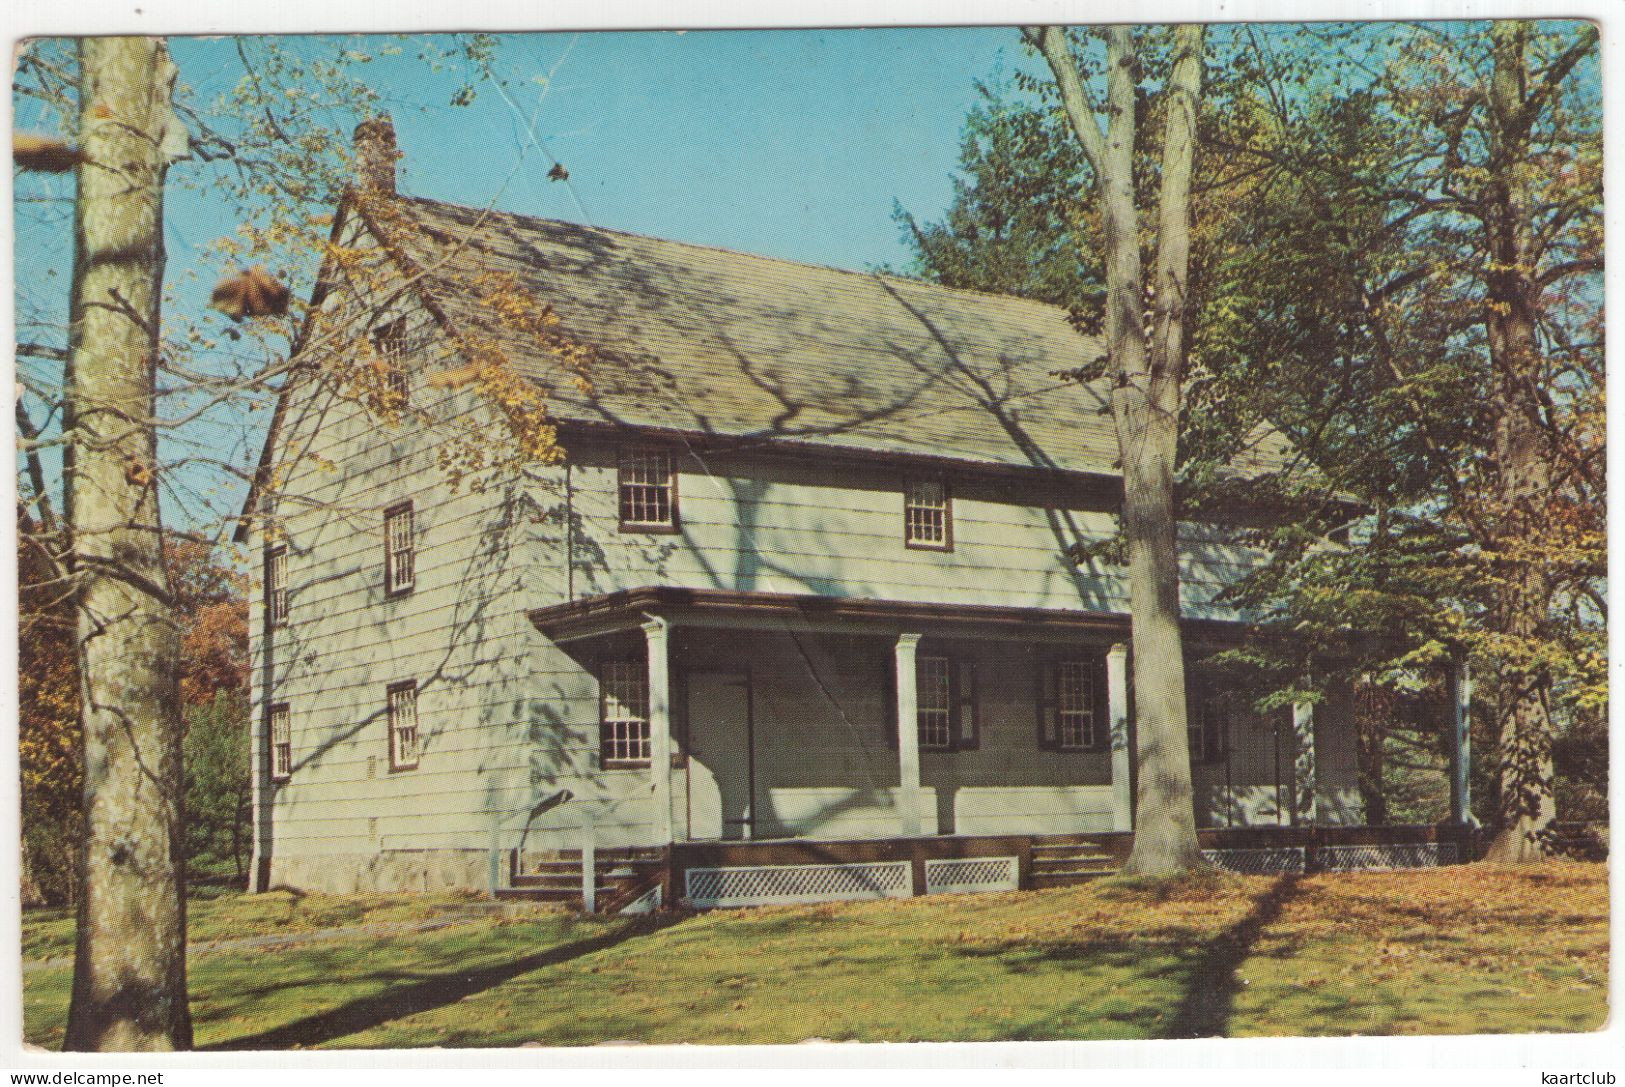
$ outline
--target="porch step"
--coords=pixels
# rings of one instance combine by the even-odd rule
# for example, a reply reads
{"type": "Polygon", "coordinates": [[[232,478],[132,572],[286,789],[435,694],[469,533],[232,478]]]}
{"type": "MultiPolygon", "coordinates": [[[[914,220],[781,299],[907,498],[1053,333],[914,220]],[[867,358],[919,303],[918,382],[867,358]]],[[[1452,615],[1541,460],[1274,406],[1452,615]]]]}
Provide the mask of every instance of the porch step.
{"type": "Polygon", "coordinates": [[[1114,863],[1114,859],[1110,854],[1071,847],[1050,847],[1034,846],[1032,851],[1033,863],[1062,863],[1083,862],[1114,863]]]}
{"type": "Polygon", "coordinates": [[[1033,889],[1042,889],[1075,886],[1111,875],[1115,871],[1108,868],[1083,872],[1065,873],[1041,873],[1035,870],[1031,877],[1033,889]]]}

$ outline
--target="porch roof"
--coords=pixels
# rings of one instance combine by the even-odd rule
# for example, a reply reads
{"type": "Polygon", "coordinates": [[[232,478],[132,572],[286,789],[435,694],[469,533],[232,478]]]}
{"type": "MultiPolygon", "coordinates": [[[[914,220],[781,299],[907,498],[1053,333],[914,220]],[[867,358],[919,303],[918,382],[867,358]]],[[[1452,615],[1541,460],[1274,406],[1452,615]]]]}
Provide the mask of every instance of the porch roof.
{"type": "MultiPolygon", "coordinates": [[[[1127,640],[1131,621],[1126,613],[993,606],[657,586],[647,586],[590,596],[529,611],[529,617],[541,631],[560,643],[633,629],[655,616],[681,626],[745,629],[817,629],[872,634],[933,633],[959,637],[1028,638],[1063,641],[1081,635],[1098,639],[1127,640]]],[[[1185,619],[1182,626],[1191,637],[1204,642],[1234,644],[1247,628],[1244,624],[1206,619],[1185,619]]]]}

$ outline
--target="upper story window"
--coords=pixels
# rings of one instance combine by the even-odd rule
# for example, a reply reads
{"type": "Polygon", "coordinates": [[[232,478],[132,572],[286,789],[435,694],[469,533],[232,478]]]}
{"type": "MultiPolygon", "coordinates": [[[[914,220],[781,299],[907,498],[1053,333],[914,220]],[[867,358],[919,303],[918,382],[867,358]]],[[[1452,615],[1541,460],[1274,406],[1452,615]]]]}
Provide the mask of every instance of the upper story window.
{"type": "Polygon", "coordinates": [[[392,770],[408,770],[418,767],[420,754],[420,737],[417,708],[417,689],[415,681],[407,681],[387,687],[390,765],[392,770]]]}
{"type": "Polygon", "coordinates": [[[1104,690],[1103,659],[1074,659],[1051,660],[1044,665],[1040,703],[1041,730],[1040,747],[1060,751],[1092,751],[1105,749],[1108,739],[1104,690]]]}
{"type": "Polygon", "coordinates": [[[286,625],[289,611],[287,571],[287,550],[285,546],[277,546],[267,550],[265,566],[265,604],[269,621],[274,626],[286,625]]]}
{"type": "Polygon", "coordinates": [[[946,483],[940,480],[916,480],[908,483],[905,493],[904,520],[904,538],[906,547],[947,551],[953,547],[951,501],[946,483]]]}
{"type": "Polygon", "coordinates": [[[385,543],[385,587],[387,595],[398,595],[411,592],[415,585],[415,522],[413,504],[408,501],[384,510],[385,543]]]}
{"type": "Polygon", "coordinates": [[[390,401],[389,407],[396,409],[405,407],[409,401],[409,380],[405,364],[406,318],[402,317],[373,329],[372,338],[373,348],[385,365],[385,382],[390,401]]]}
{"type": "Polygon", "coordinates": [[[619,462],[618,487],[620,526],[623,530],[666,532],[675,531],[677,526],[677,488],[672,455],[669,451],[650,449],[631,449],[622,451],[619,462]]]}
{"type": "Polygon", "coordinates": [[[289,708],[286,703],[277,703],[269,708],[268,718],[270,774],[273,781],[287,781],[291,776],[292,767],[291,748],[291,724],[289,708]]]}
{"type": "Polygon", "coordinates": [[[971,749],[978,746],[975,674],[974,662],[938,656],[920,656],[916,662],[916,690],[919,745],[922,750],[946,750],[971,749]]]}
{"type": "Polygon", "coordinates": [[[638,657],[603,661],[600,672],[601,710],[601,762],[606,766],[647,764],[651,758],[648,687],[646,662],[638,657]]]}

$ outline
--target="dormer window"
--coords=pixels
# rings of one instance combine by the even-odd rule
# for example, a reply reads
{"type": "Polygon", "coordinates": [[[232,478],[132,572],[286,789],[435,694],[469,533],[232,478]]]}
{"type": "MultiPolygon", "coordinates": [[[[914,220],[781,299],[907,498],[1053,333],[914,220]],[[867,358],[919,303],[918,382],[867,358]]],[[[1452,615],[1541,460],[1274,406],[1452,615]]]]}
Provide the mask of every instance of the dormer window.
{"type": "Polygon", "coordinates": [[[952,550],[952,517],[951,500],[946,483],[940,480],[916,480],[908,483],[905,492],[904,517],[904,542],[908,548],[948,551],[952,550]]]}
{"type": "Polygon", "coordinates": [[[672,453],[664,450],[641,448],[622,450],[619,462],[618,486],[620,526],[623,531],[658,532],[675,532],[677,528],[677,490],[672,453]]]}

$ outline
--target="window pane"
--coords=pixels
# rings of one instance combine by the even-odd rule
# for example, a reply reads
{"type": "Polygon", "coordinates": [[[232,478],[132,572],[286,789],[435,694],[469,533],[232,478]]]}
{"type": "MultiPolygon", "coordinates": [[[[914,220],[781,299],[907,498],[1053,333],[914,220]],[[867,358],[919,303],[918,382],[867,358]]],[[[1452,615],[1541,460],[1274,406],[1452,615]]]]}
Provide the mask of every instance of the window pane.
{"type": "Polygon", "coordinates": [[[270,614],[270,621],[274,624],[280,624],[286,621],[288,613],[287,578],[287,555],[285,549],[279,547],[271,552],[267,564],[267,602],[270,614]]]}
{"type": "Polygon", "coordinates": [[[416,710],[416,689],[411,687],[392,689],[387,696],[392,737],[393,761],[395,768],[408,768],[417,764],[419,756],[419,735],[416,710]]]}
{"type": "Polygon", "coordinates": [[[948,517],[946,487],[941,481],[915,481],[908,485],[905,504],[905,539],[908,543],[938,546],[946,546],[948,538],[948,517]]]}
{"type": "Polygon", "coordinates": [[[601,678],[602,690],[601,755],[604,761],[647,761],[650,757],[650,741],[648,717],[648,694],[645,665],[640,659],[606,661],[601,678]]]}
{"type": "Polygon", "coordinates": [[[674,512],[675,508],[671,456],[664,451],[636,451],[623,454],[620,463],[619,484],[620,518],[623,523],[637,525],[671,526],[675,523],[674,512]]]}
{"type": "Polygon", "coordinates": [[[1094,747],[1097,742],[1095,712],[1094,674],[1088,663],[1083,661],[1064,661],[1057,664],[1057,704],[1059,724],[1059,745],[1064,748],[1094,747]]]}
{"type": "Polygon", "coordinates": [[[271,772],[273,777],[285,778],[291,775],[291,723],[287,706],[274,706],[270,712],[271,756],[271,772]]]}
{"type": "Polygon", "coordinates": [[[393,592],[411,588],[415,582],[415,549],[414,510],[408,506],[386,513],[386,545],[387,551],[386,590],[393,592]]]}
{"type": "Polygon", "coordinates": [[[917,661],[917,704],[920,740],[921,747],[943,748],[951,746],[952,734],[951,729],[949,660],[939,657],[919,657],[917,661]]]}

